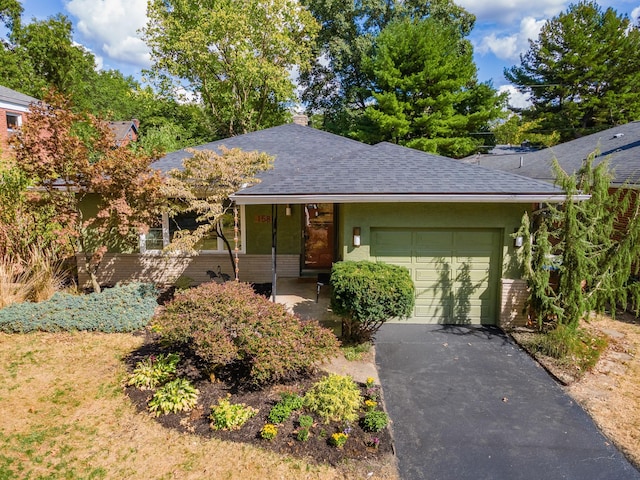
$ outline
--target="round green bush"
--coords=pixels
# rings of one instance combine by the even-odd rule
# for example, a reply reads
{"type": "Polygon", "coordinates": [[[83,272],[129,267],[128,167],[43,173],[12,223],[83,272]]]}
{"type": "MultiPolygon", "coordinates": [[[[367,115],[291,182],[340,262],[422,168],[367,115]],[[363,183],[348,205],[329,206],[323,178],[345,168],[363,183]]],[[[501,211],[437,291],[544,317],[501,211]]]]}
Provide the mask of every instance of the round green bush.
{"type": "Polygon", "coordinates": [[[343,340],[352,343],[362,343],[371,339],[383,323],[392,318],[405,318],[412,314],[415,302],[415,288],[409,270],[404,267],[379,262],[361,261],[360,262],[346,261],[334,264],[330,280],[332,288],[331,307],[334,312],[343,318],[343,340]]]}

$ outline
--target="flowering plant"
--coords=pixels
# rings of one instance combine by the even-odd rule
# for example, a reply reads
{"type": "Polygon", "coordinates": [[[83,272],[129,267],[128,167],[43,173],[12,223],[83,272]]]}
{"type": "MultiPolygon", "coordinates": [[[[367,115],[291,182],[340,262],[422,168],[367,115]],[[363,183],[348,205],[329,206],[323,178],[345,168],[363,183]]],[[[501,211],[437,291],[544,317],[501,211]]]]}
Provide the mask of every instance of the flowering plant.
{"type": "Polygon", "coordinates": [[[367,442],[367,446],[377,449],[378,448],[380,443],[380,439],[377,437],[371,437],[367,442]]]}
{"type": "Polygon", "coordinates": [[[370,399],[366,399],[364,403],[365,409],[367,412],[375,410],[378,404],[376,401],[370,399]]]}
{"type": "Polygon", "coordinates": [[[348,438],[348,434],[346,434],[343,432],[333,433],[330,439],[330,443],[334,446],[338,448],[342,448],[345,444],[348,438]]]}
{"type": "Polygon", "coordinates": [[[278,428],[274,425],[269,423],[266,423],[261,430],[260,434],[262,438],[267,440],[271,440],[276,437],[278,432],[278,428]]]}

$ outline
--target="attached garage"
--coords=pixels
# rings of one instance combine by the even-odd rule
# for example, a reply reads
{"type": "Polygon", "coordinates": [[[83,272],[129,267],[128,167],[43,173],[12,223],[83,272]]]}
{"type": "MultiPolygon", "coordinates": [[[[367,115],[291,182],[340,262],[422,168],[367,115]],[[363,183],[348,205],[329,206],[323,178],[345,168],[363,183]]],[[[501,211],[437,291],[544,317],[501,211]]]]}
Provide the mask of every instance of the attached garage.
{"type": "Polygon", "coordinates": [[[497,324],[498,299],[502,260],[501,255],[503,232],[499,229],[430,229],[408,228],[371,228],[371,256],[376,260],[404,266],[409,269],[416,287],[416,304],[413,317],[409,321],[415,323],[469,324],[497,324]]]}

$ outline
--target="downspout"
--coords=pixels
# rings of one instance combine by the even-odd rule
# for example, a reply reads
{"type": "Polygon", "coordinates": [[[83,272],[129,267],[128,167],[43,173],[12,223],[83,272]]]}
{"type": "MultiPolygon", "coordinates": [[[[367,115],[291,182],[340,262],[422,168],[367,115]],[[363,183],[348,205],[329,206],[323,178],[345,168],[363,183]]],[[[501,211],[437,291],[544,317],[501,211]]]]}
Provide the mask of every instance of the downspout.
{"type": "Polygon", "coordinates": [[[277,262],[276,258],[277,250],[277,205],[272,204],[272,300],[275,304],[276,300],[277,271],[277,262]]]}

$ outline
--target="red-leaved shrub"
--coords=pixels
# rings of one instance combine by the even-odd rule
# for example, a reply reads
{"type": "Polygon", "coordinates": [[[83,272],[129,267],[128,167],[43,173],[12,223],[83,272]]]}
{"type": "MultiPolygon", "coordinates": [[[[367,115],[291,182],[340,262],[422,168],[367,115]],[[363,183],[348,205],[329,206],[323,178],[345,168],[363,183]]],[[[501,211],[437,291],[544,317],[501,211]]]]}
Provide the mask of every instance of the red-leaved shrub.
{"type": "Polygon", "coordinates": [[[271,302],[255,293],[250,285],[237,282],[229,282],[222,284],[211,282],[178,294],[166,307],[165,311],[154,319],[154,327],[164,341],[188,349],[212,367],[228,364],[237,361],[243,361],[248,368],[251,380],[256,383],[272,382],[305,372],[318,362],[336,355],[339,342],[330,330],[320,326],[316,321],[303,321],[288,312],[283,305],[271,302]]]}

